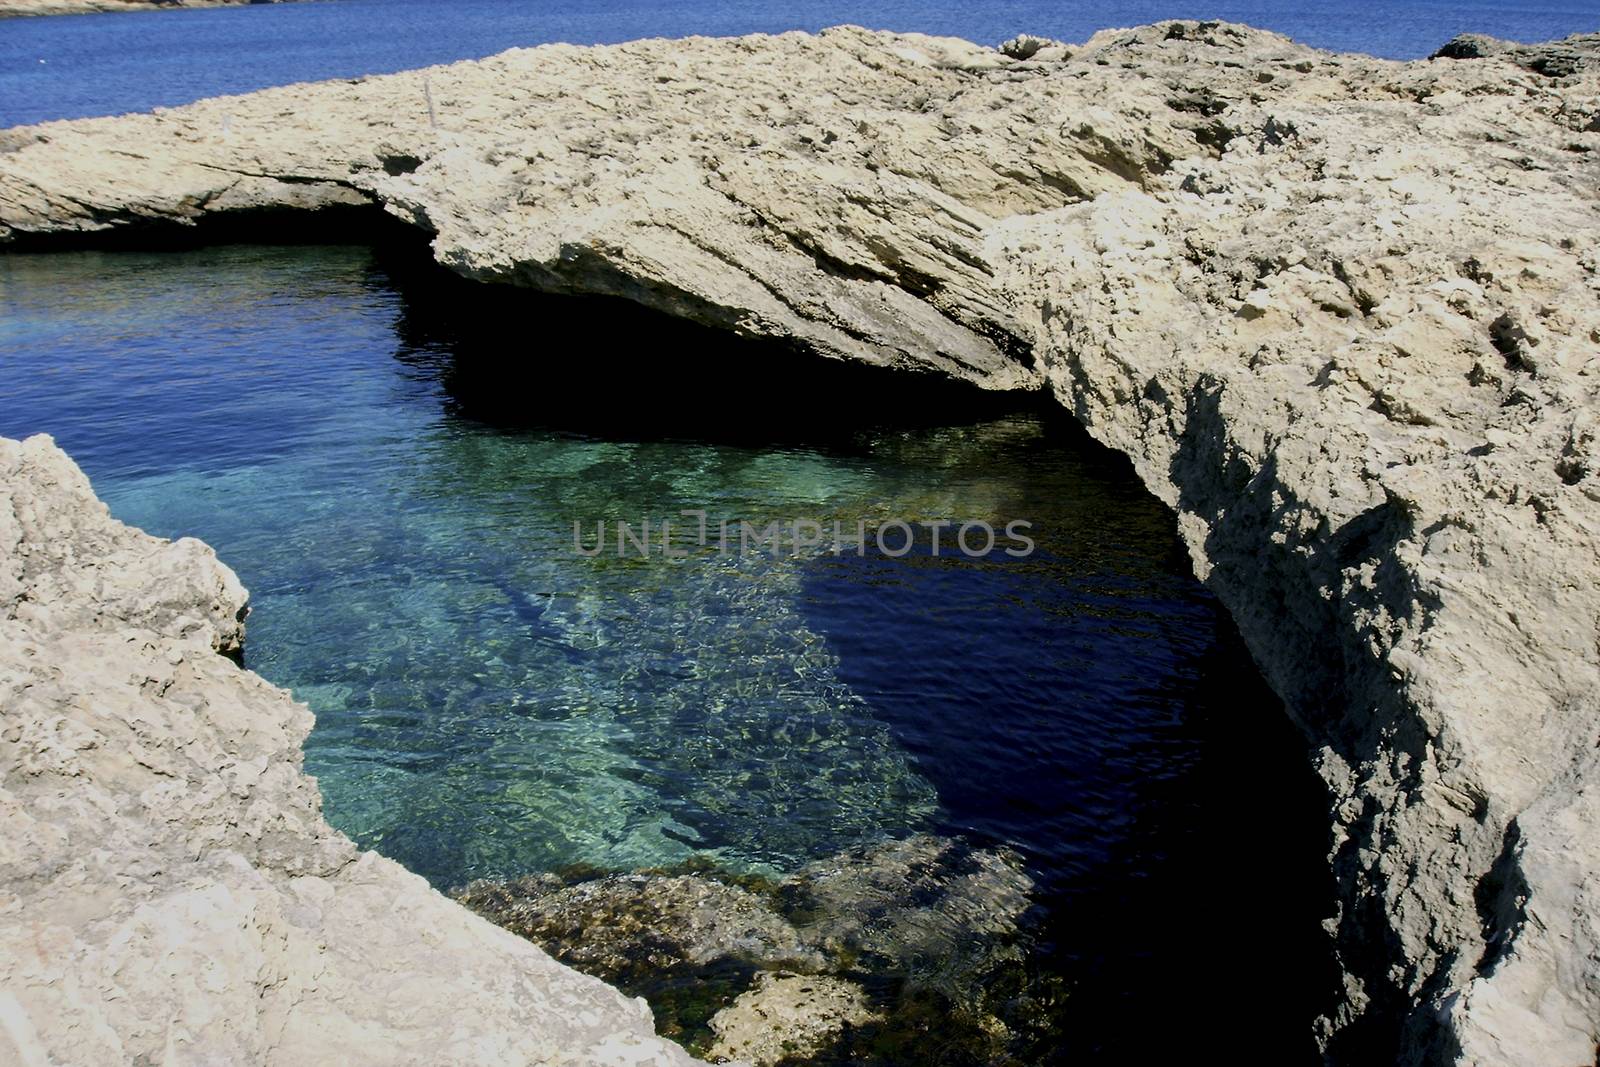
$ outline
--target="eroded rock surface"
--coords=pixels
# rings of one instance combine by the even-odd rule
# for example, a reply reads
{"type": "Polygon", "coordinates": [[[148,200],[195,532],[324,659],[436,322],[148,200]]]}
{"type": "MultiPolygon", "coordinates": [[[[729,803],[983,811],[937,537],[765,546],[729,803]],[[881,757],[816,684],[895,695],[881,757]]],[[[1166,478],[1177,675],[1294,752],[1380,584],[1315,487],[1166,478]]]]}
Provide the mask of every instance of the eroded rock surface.
{"type": "Polygon", "coordinates": [[[1038,1062],[1050,1053],[1052,1007],[1065,986],[1061,976],[1041,973],[1026,954],[1034,885],[1014,853],[926,833],[863,844],[812,863],[780,879],[734,875],[703,861],[682,869],[609,874],[584,871],[472,883],[455,894],[467,906],[576,967],[648,999],[663,1031],[716,1059],[745,1059],[760,1067],[780,1063],[835,1062],[919,1062],[936,1053],[952,1063],[1008,1064],[1038,1062]]]}
{"type": "Polygon", "coordinates": [[[1595,426],[1600,365],[1600,37],[1527,48],[1461,43],[1436,60],[1405,64],[1320,52],[1242,26],[1177,22],[1103,33],[1079,47],[1015,40],[1007,54],[958,41],[840,29],[822,34],[517,50],[479,62],[356,81],[291,87],[142,116],[54,124],[0,133],[0,239],[37,241],[286,210],[377,204],[433,234],[436,257],[474,279],[619,296],[743,334],[781,338],[822,355],[949,373],[994,388],[1047,388],[1174,508],[1200,575],[1229,607],[1264,671],[1311,737],[1331,793],[1347,1005],[1323,1024],[1332,1053],[1367,1039],[1406,1058],[1540,1064],[1592,1062],[1600,1030],[1600,789],[1600,449],[1595,426]]]}
{"type": "Polygon", "coordinates": [[[822,966],[822,957],[774,908],[762,894],[740,885],[688,873],[656,874],[642,872],[571,881],[552,874],[529,876],[504,883],[476,882],[457,897],[501,926],[557,951],[568,963],[613,982],[646,983],[674,967],[698,968],[729,959],[813,968],[822,966]]]}
{"type": "Polygon", "coordinates": [[[848,980],[824,975],[816,976],[767,971],[758,974],[755,984],[712,1018],[709,1025],[717,1036],[709,1054],[715,1061],[739,1059],[758,1067],[770,1067],[788,1059],[803,1060],[826,1048],[846,1026],[863,1027],[878,1018],[861,986],[848,980]]]}
{"type": "Polygon", "coordinates": [[[322,820],[316,783],[302,773],[300,745],[312,722],[307,708],[219,653],[239,650],[246,595],[233,574],[200,542],[157,540],[111,519],[80,471],[46,437],[0,440],[0,1062],[7,1064],[547,1064],[686,1065],[696,1061],[654,1033],[649,1009],[460,908],[390,860],[359,850],[322,820]]]}

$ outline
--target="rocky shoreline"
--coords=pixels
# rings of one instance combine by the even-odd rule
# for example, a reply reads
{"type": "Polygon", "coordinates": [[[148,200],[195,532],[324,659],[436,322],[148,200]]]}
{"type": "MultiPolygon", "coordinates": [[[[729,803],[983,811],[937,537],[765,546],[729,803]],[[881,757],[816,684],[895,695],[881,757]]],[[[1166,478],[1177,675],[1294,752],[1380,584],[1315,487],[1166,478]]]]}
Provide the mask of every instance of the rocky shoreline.
{"type": "Polygon", "coordinates": [[[1218,23],[1177,22],[1103,33],[1079,47],[1031,39],[997,51],[954,40],[863,31],[531,49],[425,71],[277,89],[147,114],[0,131],[0,241],[16,248],[273,231],[287,216],[382,211],[432,235],[437,260],[474,280],[621,297],[706,324],[827,356],[955,376],[991,389],[1047,389],[1173,508],[1199,575],[1231,611],[1264,673],[1313,742],[1331,797],[1345,1004],[1320,1024],[1331,1059],[1363,1046],[1395,1050],[1397,1062],[1588,1063],[1600,1041],[1599,829],[1600,572],[1600,35],[1531,47],[1458,40],[1433,61],[1398,63],[1311,50],[1274,34],[1218,23]]]}
{"type": "Polygon", "coordinates": [[[303,773],[301,744],[313,721],[308,708],[233,662],[243,645],[246,595],[234,574],[198,541],[156,539],[112,520],[72,461],[42,435],[20,442],[0,438],[0,973],[0,1062],[23,1065],[113,1063],[304,1063],[401,1064],[582,1063],[668,1066],[695,1063],[679,1046],[656,1037],[649,1006],[558,963],[533,945],[468,913],[394,862],[357,848],[323,821],[317,785],[303,773]]]}
{"type": "Polygon", "coordinates": [[[0,0],[0,18],[138,11],[172,10],[208,7],[241,6],[287,2],[290,0],[0,0]]]}

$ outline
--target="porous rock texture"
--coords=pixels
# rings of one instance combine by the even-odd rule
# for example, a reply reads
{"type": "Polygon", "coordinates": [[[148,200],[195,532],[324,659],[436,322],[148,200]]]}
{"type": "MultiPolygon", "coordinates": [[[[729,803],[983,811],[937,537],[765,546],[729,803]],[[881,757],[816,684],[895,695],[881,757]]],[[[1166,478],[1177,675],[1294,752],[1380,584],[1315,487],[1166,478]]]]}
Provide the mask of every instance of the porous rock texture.
{"type": "Polygon", "coordinates": [[[1324,53],[1243,26],[1178,22],[1102,33],[1080,47],[1020,38],[1001,52],[957,41],[841,28],[821,34],[517,50],[479,62],[363,80],[284,88],[142,116],[52,124],[0,133],[0,240],[26,243],[294,209],[376,204],[432,234],[437,259],[469,277],[554,291],[608,293],[750,336],[775,337],[822,355],[945,373],[994,389],[1047,389],[1173,507],[1200,576],[1230,609],[1264,672],[1308,734],[1329,790],[1345,1002],[1321,1023],[1334,1058],[1370,1042],[1402,1062],[1593,1063],[1600,1031],[1600,581],[1600,481],[1595,402],[1600,369],[1600,36],[1529,47],[1470,40],[1415,64],[1324,53]]]}
{"type": "Polygon", "coordinates": [[[607,874],[586,870],[471,883],[453,895],[467,907],[550,951],[557,958],[651,1002],[661,1030],[717,1062],[731,1058],[766,1067],[779,1063],[921,1062],[940,1056],[948,1063],[1005,1064],[1040,1062],[1058,1041],[1050,1008],[1062,988],[1058,975],[1039,974],[1026,955],[1034,886],[1018,854],[975,846],[963,839],[920,833],[905,838],[870,841],[813,861],[779,880],[724,871],[703,860],[679,869],[607,874]]]}
{"type": "Polygon", "coordinates": [[[844,1026],[862,1026],[875,1020],[875,1014],[859,984],[835,977],[763,971],[758,974],[755,984],[712,1018],[710,1025],[718,1038],[710,1053],[714,1060],[740,1058],[760,1067],[781,1064],[785,1059],[802,1058],[819,1053],[844,1026]]]}
{"type": "Polygon", "coordinates": [[[232,572],[201,542],[159,540],[112,520],[72,461],[42,435],[20,442],[0,438],[0,1063],[29,1067],[51,1064],[392,1064],[687,1065],[698,1061],[655,1035],[648,1007],[558,963],[529,943],[469,913],[390,860],[359,850],[322,820],[316,783],[301,772],[301,744],[312,722],[307,708],[228,658],[242,643],[245,593],[232,572]]]}

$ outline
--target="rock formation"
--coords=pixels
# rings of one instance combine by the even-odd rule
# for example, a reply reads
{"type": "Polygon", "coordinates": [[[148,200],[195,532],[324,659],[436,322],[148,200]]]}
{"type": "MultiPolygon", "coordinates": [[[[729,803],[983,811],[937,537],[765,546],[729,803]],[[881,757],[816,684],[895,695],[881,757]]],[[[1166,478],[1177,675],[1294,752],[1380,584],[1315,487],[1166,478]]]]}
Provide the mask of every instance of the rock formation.
{"type": "Polygon", "coordinates": [[[112,520],[77,467],[44,436],[20,442],[0,440],[0,1062],[28,1067],[50,1064],[545,1064],[686,1065],[697,1061],[655,1034],[649,1007],[556,962],[531,944],[458,907],[392,861],[358,849],[323,822],[316,783],[301,772],[301,743],[312,722],[307,708],[226,657],[241,648],[246,595],[233,574],[199,541],[160,541],[112,520]]]}
{"type": "Polygon", "coordinates": [[[1217,23],[1178,22],[1101,33],[1079,48],[1020,38],[1001,52],[957,41],[844,28],[819,34],[516,50],[479,62],[375,78],[278,89],[139,116],[50,124],[0,133],[0,240],[22,246],[260,220],[375,205],[431,234],[438,260],[470,278],[556,291],[611,294],[749,336],[776,338],[821,355],[953,375],[992,389],[1047,389],[1173,508],[1199,575],[1231,610],[1262,669],[1309,735],[1330,793],[1346,1005],[1322,1025],[1335,1058],[1369,1041],[1409,1062],[1589,1063],[1600,1039],[1600,788],[1600,430],[1600,36],[1535,47],[1458,41],[1433,61],[1403,64],[1312,50],[1275,35],[1217,23]]]}
{"type": "Polygon", "coordinates": [[[889,1048],[904,1051],[898,1062],[920,1062],[937,1048],[950,1063],[1038,1063],[1054,1038],[1051,1000],[1064,984],[1060,976],[1034,973],[1025,951],[1033,886],[1017,855],[974,847],[960,840],[919,833],[903,839],[869,843],[808,864],[780,881],[730,875],[706,863],[686,870],[532,875],[505,882],[476,881],[455,894],[470,909],[550,950],[557,958],[649,1001],[663,1030],[717,1062],[738,1058],[758,1067],[773,1067],[788,1057],[827,1063],[877,1062],[889,1048]]]}
{"type": "Polygon", "coordinates": [[[880,1017],[872,1009],[860,985],[839,978],[764,971],[758,974],[755,984],[710,1020],[718,1039],[710,1052],[714,1059],[740,1058],[761,1067],[788,1059],[811,1056],[828,1045],[846,1026],[857,1027],[870,1025],[880,1017]]]}
{"type": "Polygon", "coordinates": [[[285,2],[287,0],[0,0],[0,18],[29,16],[96,13],[155,10],[169,10],[183,8],[233,6],[285,2]]]}

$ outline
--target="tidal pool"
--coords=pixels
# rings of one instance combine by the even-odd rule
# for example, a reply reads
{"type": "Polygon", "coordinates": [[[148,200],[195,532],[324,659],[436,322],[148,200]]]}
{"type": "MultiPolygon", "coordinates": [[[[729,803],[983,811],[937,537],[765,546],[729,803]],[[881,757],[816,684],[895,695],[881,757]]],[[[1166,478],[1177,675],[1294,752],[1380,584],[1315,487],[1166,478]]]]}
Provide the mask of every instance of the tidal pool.
{"type": "Polygon", "coordinates": [[[930,832],[1017,851],[1038,888],[1031,946],[1073,990],[1053,1057],[1107,1060],[1218,1049],[1291,1061],[1311,1057],[1310,1021],[1328,990],[1328,951],[1317,924],[1330,906],[1323,801],[1299,739],[1261,683],[1222,610],[1194,579],[1168,516],[1121,463],[1044,405],[832,364],[708,335],[606,303],[472,289],[421,266],[413,250],[229,246],[173,252],[89,252],[0,256],[0,434],[50,433],[81,464],[118,518],[157,534],[206,539],[252,590],[246,664],[310,704],[318,719],[305,751],[333,824],[444,887],[575,866],[620,870],[708,861],[725,870],[773,878],[860,843],[930,832]],[[675,519],[687,508],[738,521],[1029,521],[1031,554],[932,552],[926,534],[909,554],[690,550],[679,559],[575,552],[573,523],[675,519]]]}

